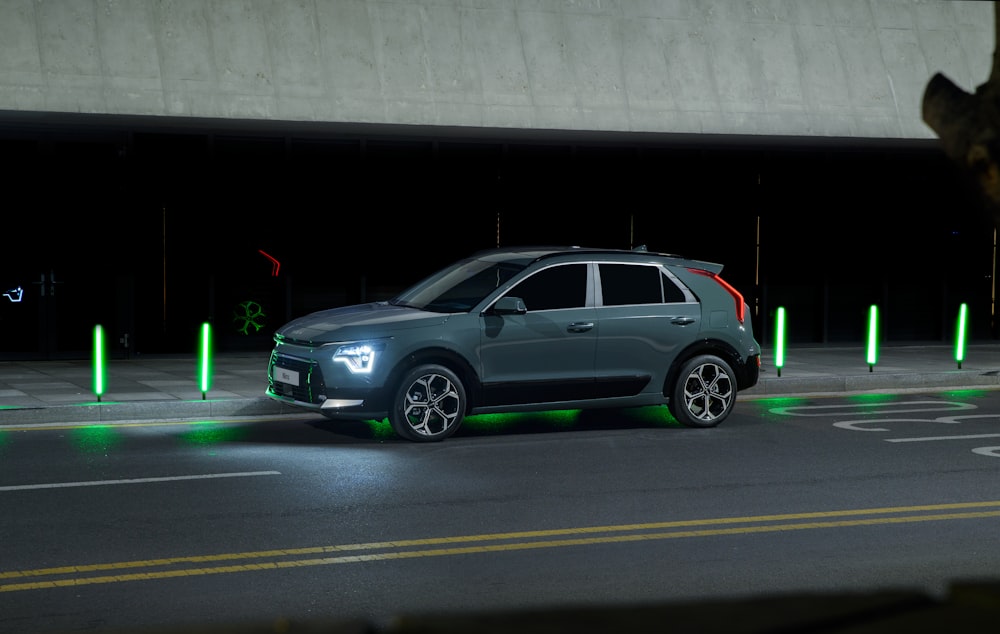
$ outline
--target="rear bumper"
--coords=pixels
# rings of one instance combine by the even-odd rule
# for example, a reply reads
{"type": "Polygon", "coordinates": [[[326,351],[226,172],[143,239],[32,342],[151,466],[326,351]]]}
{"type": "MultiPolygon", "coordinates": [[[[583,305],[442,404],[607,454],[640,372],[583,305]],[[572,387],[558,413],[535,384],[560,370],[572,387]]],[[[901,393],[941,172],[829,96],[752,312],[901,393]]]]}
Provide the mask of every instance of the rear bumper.
{"type": "Polygon", "coordinates": [[[738,390],[744,390],[755,386],[759,382],[761,358],[760,354],[756,354],[747,357],[745,361],[733,368],[736,375],[738,390]]]}

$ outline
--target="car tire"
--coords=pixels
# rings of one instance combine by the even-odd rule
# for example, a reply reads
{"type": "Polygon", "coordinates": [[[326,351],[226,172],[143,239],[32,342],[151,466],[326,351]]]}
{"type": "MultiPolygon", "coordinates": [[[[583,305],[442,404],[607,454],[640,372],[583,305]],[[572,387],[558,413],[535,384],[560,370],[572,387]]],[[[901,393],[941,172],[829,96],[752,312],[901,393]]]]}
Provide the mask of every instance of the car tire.
{"type": "Polygon", "coordinates": [[[418,442],[441,441],[455,433],[463,420],[467,403],[466,391],[460,379],[453,371],[442,365],[431,364],[415,367],[402,377],[394,394],[388,419],[395,433],[406,440],[418,442]]]}
{"type": "Polygon", "coordinates": [[[675,419],[684,426],[704,428],[715,427],[728,417],[736,402],[737,384],[735,374],[730,365],[722,359],[713,355],[701,355],[692,358],[684,363],[669,396],[668,409],[675,419]]]}

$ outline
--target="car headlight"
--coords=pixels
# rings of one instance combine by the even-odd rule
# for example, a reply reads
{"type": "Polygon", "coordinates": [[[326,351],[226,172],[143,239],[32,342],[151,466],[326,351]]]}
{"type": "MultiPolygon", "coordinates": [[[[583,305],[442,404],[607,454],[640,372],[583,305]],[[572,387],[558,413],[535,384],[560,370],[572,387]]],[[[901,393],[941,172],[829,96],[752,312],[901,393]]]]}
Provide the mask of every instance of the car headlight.
{"type": "Polygon", "coordinates": [[[378,355],[375,346],[368,344],[350,344],[339,346],[333,355],[333,361],[344,363],[349,371],[354,374],[366,374],[372,372],[378,355]]]}

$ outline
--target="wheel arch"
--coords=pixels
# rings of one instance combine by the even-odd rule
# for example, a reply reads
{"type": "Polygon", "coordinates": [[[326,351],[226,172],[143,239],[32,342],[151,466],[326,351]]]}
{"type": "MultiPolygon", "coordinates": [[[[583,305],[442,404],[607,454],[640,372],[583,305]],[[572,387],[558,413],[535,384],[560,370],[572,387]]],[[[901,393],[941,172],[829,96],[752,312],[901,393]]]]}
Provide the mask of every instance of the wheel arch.
{"type": "Polygon", "coordinates": [[[420,365],[431,364],[436,364],[444,366],[456,373],[462,382],[466,393],[466,414],[471,410],[473,406],[479,399],[481,383],[477,372],[461,354],[444,347],[427,347],[412,352],[399,361],[389,374],[386,385],[395,386],[406,372],[420,365]]]}
{"type": "Polygon", "coordinates": [[[740,356],[739,352],[731,345],[724,341],[716,339],[703,339],[689,345],[676,355],[666,375],[661,389],[664,395],[668,397],[672,393],[672,388],[678,379],[679,374],[684,364],[693,357],[705,354],[714,355],[726,361],[738,376],[740,375],[740,368],[746,363],[740,356]]]}

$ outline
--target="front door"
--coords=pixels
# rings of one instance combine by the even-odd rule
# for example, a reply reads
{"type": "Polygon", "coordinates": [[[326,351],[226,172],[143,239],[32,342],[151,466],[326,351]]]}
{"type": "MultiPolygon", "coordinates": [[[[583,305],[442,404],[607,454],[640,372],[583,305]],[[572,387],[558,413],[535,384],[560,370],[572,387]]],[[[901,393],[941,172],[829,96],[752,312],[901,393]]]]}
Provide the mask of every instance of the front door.
{"type": "Polygon", "coordinates": [[[522,298],[528,313],[521,315],[487,315],[482,318],[481,366],[485,405],[507,405],[531,402],[558,402],[590,397],[593,389],[597,329],[595,309],[588,298],[591,285],[589,264],[578,263],[553,266],[538,272],[514,286],[506,295],[522,298]]]}

